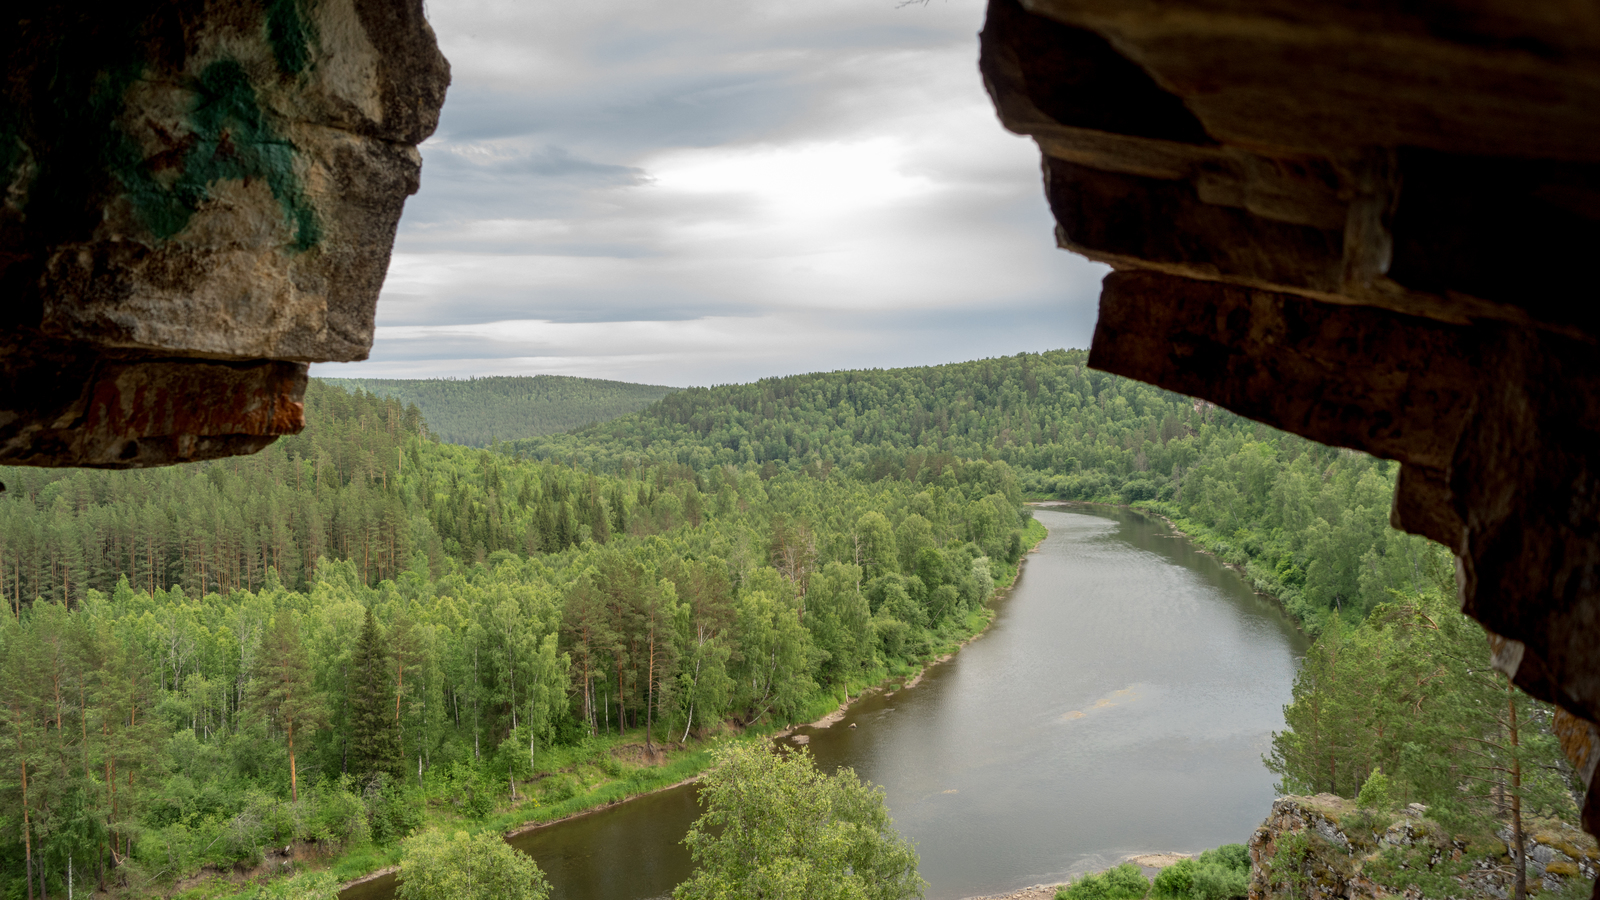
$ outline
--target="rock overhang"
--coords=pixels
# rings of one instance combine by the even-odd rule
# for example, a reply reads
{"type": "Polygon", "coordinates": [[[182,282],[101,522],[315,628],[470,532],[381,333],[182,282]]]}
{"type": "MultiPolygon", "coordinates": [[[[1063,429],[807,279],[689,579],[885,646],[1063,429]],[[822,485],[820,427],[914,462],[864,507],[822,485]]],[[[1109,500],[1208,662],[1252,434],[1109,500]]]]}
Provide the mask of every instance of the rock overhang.
{"type": "Polygon", "coordinates": [[[1557,730],[1587,784],[1586,828],[1600,831],[1600,800],[1593,786],[1600,722],[1600,310],[1587,272],[1600,238],[1600,7],[1582,3],[1437,0],[1416,4],[1248,0],[990,0],[979,67],[1003,125],[1037,142],[1059,246],[1114,266],[1104,284],[1090,365],[1212,401],[1287,431],[1402,462],[1392,521],[1457,553],[1461,603],[1491,632],[1496,664],[1530,692],[1561,707],[1557,730]]]}
{"type": "Polygon", "coordinates": [[[0,360],[8,376],[0,398],[0,463],[36,465],[146,466],[251,452],[302,427],[307,363],[365,359],[373,337],[375,308],[405,198],[418,189],[421,161],[417,146],[436,126],[450,75],[418,0],[133,0],[126,2],[37,2],[16,11],[16,26],[0,38],[7,60],[6,102],[0,121],[0,360]]]}

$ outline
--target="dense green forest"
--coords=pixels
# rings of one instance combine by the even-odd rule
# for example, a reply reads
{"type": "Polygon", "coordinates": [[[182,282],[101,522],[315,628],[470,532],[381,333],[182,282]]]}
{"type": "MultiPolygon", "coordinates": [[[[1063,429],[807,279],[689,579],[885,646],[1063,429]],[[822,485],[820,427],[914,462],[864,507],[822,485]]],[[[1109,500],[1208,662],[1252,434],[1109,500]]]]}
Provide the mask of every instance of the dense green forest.
{"type": "Polygon", "coordinates": [[[464,379],[369,379],[323,378],[319,380],[352,392],[364,391],[419,407],[431,435],[445,442],[483,448],[498,440],[508,440],[554,434],[616,418],[640,410],[677,390],[671,387],[554,375],[494,376],[464,379]]]}
{"type": "Polygon", "coordinates": [[[1239,417],[1207,403],[1089,368],[1083,351],[1054,351],[933,367],[821,373],[681,391],[638,413],[566,434],[512,442],[507,452],[619,472],[643,459],[670,461],[701,470],[721,465],[760,466],[766,473],[818,465],[838,465],[865,479],[893,477],[926,483],[954,459],[983,459],[1007,463],[1029,497],[1136,504],[1167,516],[1224,558],[1245,568],[1257,587],[1281,599],[1290,613],[1316,634],[1328,616],[1342,614],[1353,624],[1396,589],[1419,590],[1435,567],[1450,565],[1444,549],[1387,525],[1397,466],[1364,454],[1326,447],[1239,417]]]}
{"type": "MultiPolygon", "coordinates": [[[[251,864],[296,838],[329,847],[395,843],[436,808],[486,816],[571,748],[609,737],[655,746],[711,729],[787,721],[818,698],[836,705],[840,687],[902,668],[972,622],[1023,551],[1028,521],[1017,481],[1005,462],[952,461],[924,480],[862,480],[824,464],[762,475],[752,468],[643,464],[602,475],[428,440],[415,407],[313,383],[307,394],[309,428],[254,456],[183,467],[125,472],[6,469],[0,528],[7,611],[0,619],[0,875],[9,896],[64,891],[69,869],[79,890],[104,883],[140,892],[214,865],[251,864]]],[[[564,801],[579,787],[563,776],[540,781],[541,800],[564,801]]]]}
{"type": "MultiPolygon", "coordinates": [[[[1442,606],[1451,570],[1444,550],[1386,527],[1396,471],[1391,463],[1301,440],[1178,395],[1087,369],[1081,352],[1054,352],[924,369],[830,373],[674,393],[640,412],[578,431],[476,449],[439,441],[417,405],[314,381],[307,392],[308,429],[250,457],[130,473],[6,468],[0,519],[0,897],[18,897],[105,884],[135,895],[173,886],[208,866],[253,865],[293,840],[331,852],[393,847],[424,824],[498,816],[514,802],[564,810],[605,778],[640,785],[609,748],[637,746],[644,759],[695,736],[789,721],[921,659],[981,625],[983,605],[1040,531],[1021,504],[1026,497],[1127,503],[1168,517],[1279,598],[1320,640],[1313,647],[1272,759],[1287,787],[1355,793],[1381,769],[1404,796],[1453,803],[1449,780],[1417,774],[1504,726],[1451,713],[1443,700],[1391,729],[1400,708],[1363,701],[1410,678],[1472,690],[1481,711],[1496,683],[1482,666],[1481,632],[1442,606]],[[1440,641],[1419,622],[1455,629],[1440,641]]],[[[1564,813],[1560,764],[1549,759],[1549,708],[1520,706],[1529,784],[1479,800],[1460,791],[1459,817],[1493,820],[1513,793],[1541,813],[1564,813]]],[[[387,849],[356,869],[395,858],[387,849]]]]}

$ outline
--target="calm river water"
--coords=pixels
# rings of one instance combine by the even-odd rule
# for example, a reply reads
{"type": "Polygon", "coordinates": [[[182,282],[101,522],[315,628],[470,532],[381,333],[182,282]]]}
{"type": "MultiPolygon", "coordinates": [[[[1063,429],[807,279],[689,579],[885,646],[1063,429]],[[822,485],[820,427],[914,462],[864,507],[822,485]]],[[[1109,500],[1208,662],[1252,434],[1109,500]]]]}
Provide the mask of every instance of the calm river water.
{"type": "MultiPolygon", "coordinates": [[[[802,729],[820,766],[849,766],[884,789],[897,827],[917,844],[930,900],[949,900],[1055,882],[1141,852],[1192,851],[1245,840],[1269,810],[1274,778],[1261,764],[1307,643],[1269,601],[1254,594],[1236,574],[1159,522],[1121,511],[1078,507],[1036,510],[1050,531],[988,632],[911,689],[862,701],[829,730],[802,729]]],[[[550,877],[557,900],[640,900],[667,895],[690,868],[681,839],[698,812],[692,785],[519,836],[513,844],[535,858],[550,877]]],[[[393,894],[392,878],[344,892],[340,900],[383,900],[393,894]]]]}

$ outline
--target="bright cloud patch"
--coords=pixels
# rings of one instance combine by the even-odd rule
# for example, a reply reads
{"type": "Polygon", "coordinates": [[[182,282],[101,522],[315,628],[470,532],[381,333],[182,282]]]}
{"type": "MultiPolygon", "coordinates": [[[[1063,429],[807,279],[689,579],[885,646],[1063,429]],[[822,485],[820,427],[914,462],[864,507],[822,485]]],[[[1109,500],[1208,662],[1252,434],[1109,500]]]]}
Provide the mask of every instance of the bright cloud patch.
{"type": "Polygon", "coordinates": [[[898,0],[822,0],[808,4],[759,0],[686,0],[671,5],[615,0],[552,7],[485,1],[430,4],[431,17],[455,76],[439,134],[424,146],[423,190],[409,202],[378,313],[380,328],[370,362],[317,368],[318,374],[381,377],[553,372],[673,384],[725,382],[827,368],[923,364],[1088,343],[1102,268],[1055,250],[1033,144],[1000,128],[975,70],[982,3],[972,0],[902,7],[898,0]]]}
{"type": "Polygon", "coordinates": [[[880,137],[859,142],[770,147],[722,148],[673,152],[649,165],[655,189],[668,194],[727,195],[750,197],[767,220],[781,227],[806,228],[889,207],[938,190],[938,184],[929,176],[908,174],[905,170],[905,152],[892,137],[880,137]]]}

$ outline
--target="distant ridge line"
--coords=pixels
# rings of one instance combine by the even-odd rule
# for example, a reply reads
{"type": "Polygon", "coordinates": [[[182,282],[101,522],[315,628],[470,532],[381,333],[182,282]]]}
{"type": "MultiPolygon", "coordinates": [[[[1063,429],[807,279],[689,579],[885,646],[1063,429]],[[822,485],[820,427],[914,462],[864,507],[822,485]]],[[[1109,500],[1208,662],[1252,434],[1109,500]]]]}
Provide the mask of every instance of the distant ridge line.
{"type": "Polygon", "coordinates": [[[605,422],[643,409],[681,388],[561,375],[542,374],[409,379],[349,378],[317,378],[321,382],[350,392],[363,391],[418,406],[432,434],[445,442],[481,447],[492,443],[550,435],[605,422]]]}

